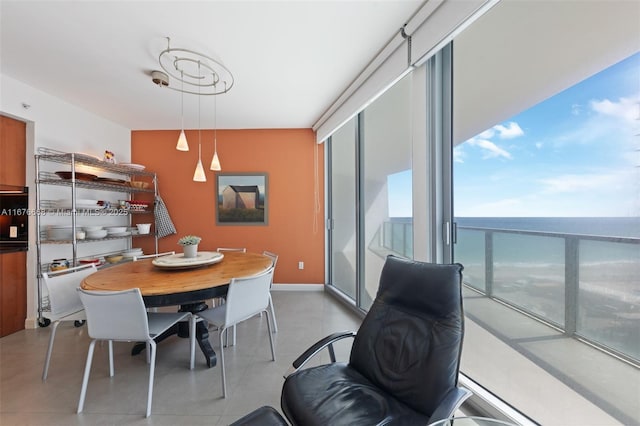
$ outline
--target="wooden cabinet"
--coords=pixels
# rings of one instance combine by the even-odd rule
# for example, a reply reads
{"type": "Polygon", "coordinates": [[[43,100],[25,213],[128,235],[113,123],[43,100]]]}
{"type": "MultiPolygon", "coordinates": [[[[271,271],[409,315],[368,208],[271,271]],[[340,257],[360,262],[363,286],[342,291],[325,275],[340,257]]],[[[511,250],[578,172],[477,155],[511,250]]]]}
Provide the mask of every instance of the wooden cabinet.
{"type": "MultiPolygon", "coordinates": [[[[27,253],[23,251],[0,252],[0,337],[22,330],[25,325],[27,306],[26,301],[27,297],[26,286],[26,261],[27,253]]],[[[0,116],[0,186],[5,185],[15,187],[24,187],[26,182],[26,123],[4,116],[0,116]]]]}
{"type": "Polygon", "coordinates": [[[26,123],[3,116],[0,116],[0,184],[19,186],[25,186],[26,178],[26,123]]]}
{"type": "Polygon", "coordinates": [[[0,338],[18,331],[24,329],[26,317],[26,258],[27,252],[23,251],[0,254],[0,338]]]}

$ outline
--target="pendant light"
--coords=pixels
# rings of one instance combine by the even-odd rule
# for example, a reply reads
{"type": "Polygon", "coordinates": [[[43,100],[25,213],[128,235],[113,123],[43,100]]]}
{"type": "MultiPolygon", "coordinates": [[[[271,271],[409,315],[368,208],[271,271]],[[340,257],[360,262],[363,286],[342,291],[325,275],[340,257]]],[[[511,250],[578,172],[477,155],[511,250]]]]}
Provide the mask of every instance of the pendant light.
{"type": "MultiPolygon", "coordinates": [[[[218,157],[217,150],[217,96],[214,96],[214,154],[210,166],[210,170],[215,171],[221,171],[221,165],[218,157]]],[[[215,90],[215,83],[214,85],[214,92],[215,90]]]]}
{"type": "Polygon", "coordinates": [[[184,130],[184,106],[183,108],[184,102],[184,73],[185,72],[181,71],[181,82],[182,86],[181,93],[181,109],[182,125],[176,148],[177,150],[182,151],[189,151],[189,148],[186,136],[184,130]]]}
{"type": "MultiPolygon", "coordinates": [[[[201,97],[199,92],[198,95],[198,129],[199,151],[198,161],[193,177],[193,181],[198,182],[206,182],[206,177],[204,169],[202,164],[201,157],[201,125],[200,121],[201,115],[201,97]]],[[[200,61],[198,61],[198,75],[200,78],[200,61]]],[[[198,91],[200,92],[200,87],[198,91]]]]}

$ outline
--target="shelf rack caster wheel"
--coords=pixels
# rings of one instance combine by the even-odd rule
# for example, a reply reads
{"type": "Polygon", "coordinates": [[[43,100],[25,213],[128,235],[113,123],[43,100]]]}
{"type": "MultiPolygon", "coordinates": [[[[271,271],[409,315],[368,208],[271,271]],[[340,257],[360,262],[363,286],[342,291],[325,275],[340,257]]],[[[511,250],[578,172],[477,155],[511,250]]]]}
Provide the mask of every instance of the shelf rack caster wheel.
{"type": "Polygon", "coordinates": [[[44,328],[45,327],[49,326],[51,322],[48,318],[41,318],[38,322],[39,326],[44,328]]]}
{"type": "Polygon", "coordinates": [[[74,326],[76,327],[80,327],[85,324],[86,321],[84,320],[78,320],[74,321],[74,326]]]}

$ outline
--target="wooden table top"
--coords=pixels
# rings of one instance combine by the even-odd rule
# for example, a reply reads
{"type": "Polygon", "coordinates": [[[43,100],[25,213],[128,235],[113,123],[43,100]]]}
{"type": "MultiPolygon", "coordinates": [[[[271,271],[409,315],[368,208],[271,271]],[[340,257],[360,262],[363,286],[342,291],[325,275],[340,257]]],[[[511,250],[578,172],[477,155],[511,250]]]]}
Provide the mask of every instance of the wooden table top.
{"type": "Polygon", "coordinates": [[[130,262],[103,269],[85,278],[81,284],[82,288],[88,290],[119,291],[134,288],[140,288],[142,296],[157,296],[191,292],[230,284],[231,279],[255,275],[268,269],[272,263],[271,259],[264,255],[256,253],[226,252],[221,262],[199,268],[174,270],[160,269],[152,264],[153,258],[130,262]]]}

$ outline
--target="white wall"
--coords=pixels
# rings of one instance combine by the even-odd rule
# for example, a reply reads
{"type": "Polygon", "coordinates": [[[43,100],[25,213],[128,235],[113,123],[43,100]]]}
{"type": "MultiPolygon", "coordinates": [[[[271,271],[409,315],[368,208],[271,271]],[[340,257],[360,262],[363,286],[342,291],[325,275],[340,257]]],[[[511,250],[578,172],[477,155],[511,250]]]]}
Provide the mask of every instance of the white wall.
{"type": "MultiPolygon", "coordinates": [[[[4,75],[0,74],[0,114],[27,122],[27,171],[26,182],[30,190],[30,208],[35,209],[35,193],[34,154],[38,147],[46,147],[71,152],[81,152],[102,157],[105,148],[115,152],[118,160],[122,162],[130,161],[130,130],[93,114],[4,75]],[[23,103],[30,106],[24,109],[23,103]]],[[[30,240],[27,261],[27,315],[26,328],[35,327],[37,312],[37,285],[36,274],[35,217],[31,216],[30,221],[30,240]]],[[[69,257],[66,254],[60,257],[69,257]]]]}

